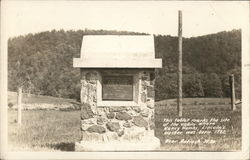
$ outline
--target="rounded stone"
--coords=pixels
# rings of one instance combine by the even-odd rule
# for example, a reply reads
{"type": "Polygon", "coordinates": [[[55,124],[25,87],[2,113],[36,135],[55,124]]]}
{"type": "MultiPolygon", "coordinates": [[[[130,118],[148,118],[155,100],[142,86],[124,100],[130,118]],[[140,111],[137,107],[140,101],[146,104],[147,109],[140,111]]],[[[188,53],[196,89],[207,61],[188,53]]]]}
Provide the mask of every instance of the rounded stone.
{"type": "Polygon", "coordinates": [[[91,125],[95,124],[95,118],[93,118],[89,119],[81,120],[81,124],[87,124],[91,125]]]}
{"type": "Polygon", "coordinates": [[[106,129],[104,127],[97,125],[94,125],[90,126],[87,130],[88,132],[93,133],[93,132],[101,134],[106,132],[106,129]]]}
{"type": "Polygon", "coordinates": [[[141,115],[144,117],[148,117],[149,115],[149,110],[148,109],[144,109],[141,111],[141,115]]]}
{"type": "Polygon", "coordinates": [[[117,135],[120,137],[124,135],[124,129],[122,130],[117,131],[117,135]]]}
{"type": "Polygon", "coordinates": [[[154,107],[154,103],[150,102],[147,102],[147,107],[151,109],[155,108],[154,107]]]}
{"type": "Polygon", "coordinates": [[[106,121],[106,119],[102,117],[98,117],[97,120],[97,124],[99,125],[103,125],[106,121]]]}
{"type": "Polygon", "coordinates": [[[100,117],[105,117],[106,113],[105,109],[104,108],[98,107],[97,110],[97,115],[100,117]]]}
{"type": "Polygon", "coordinates": [[[131,128],[132,127],[132,123],[128,121],[127,121],[122,125],[127,128],[131,128]]]}
{"type": "Polygon", "coordinates": [[[140,116],[135,116],[133,120],[133,122],[136,126],[141,127],[147,127],[148,125],[147,121],[142,118],[144,117],[140,116]]]}
{"type": "Polygon", "coordinates": [[[97,102],[96,94],[94,94],[93,97],[93,102],[97,102]]]}
{"type": "Polygon", "coordinates": [[[85,131],[92,125],[87,124],[82,124],[80,128],[82,132],[83,131],[85,131]]]}
{"type": "Polygon", "coordinates": [[[141,102],[145,103],[146,101],[146,93],[142,92],[144,93],[141,93],[141,102]]]}
{"type": "Polygon", "coordinates": [[[120,128],[120,126],[118,122],[108,122],[106,125],[107,129],[111,131],[112,132],[117,132],[120,128]]]}
{"type": "Polygon", "coordinates": [[[136,106],[131,108],[138,113],[141,111],[141,110],[139,106],[136,106]]]}
{"type": "Polygon", "coordinates": [[[82,104],[81,107],[81,120],[92,118],[93,118],[94,113],[93,112],[90,105],[88,104],[82,104]]]}
{"type": "Polygon", "coordinates": [[[109,109],[110,112],[120,112],[128,109],[126,108],[128,107],[122,106],[110,106],[109,109]]]}
{"type": "Polygon", "coordinates": [[[128,114],[132,116],[137,116],[139,114],[137,112],[133,110],[131,110],[127,111],[128,114]]]}
{"type": "Polygon", "coordinates": [[[108,113],[106,115],[108,119],[113,119],[115,116],[116,115],[112,112],[108,113]]]}
{"type": "Polygon", "coordinates": [[[152,86],[147,86],[147,97],[152,98],[154,98],[155,94],[154,87],[152,86]]]}
{"type": "Polygon", "coordinates": [[[129,120],[133,118],[126,112],[118,112],[116,115],[116,119],[119,120],[129,120]]]}

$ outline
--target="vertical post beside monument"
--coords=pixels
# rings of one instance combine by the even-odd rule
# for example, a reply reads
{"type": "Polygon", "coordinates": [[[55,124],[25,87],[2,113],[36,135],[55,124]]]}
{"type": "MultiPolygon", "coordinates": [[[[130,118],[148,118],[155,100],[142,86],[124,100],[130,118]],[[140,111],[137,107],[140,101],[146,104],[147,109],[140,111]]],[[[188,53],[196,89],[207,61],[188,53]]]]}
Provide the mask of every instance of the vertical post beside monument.
{"type": "Polygon", "coordinates": [[[234,76],[232,73],[229,77],[230,87],[230,91],[231,95],[230,93],[231,99],[231,110],[235,110],[236,109],[235,100],[235,93],[234,80],[234,76]]]}
{"type": "Polygon", "coordinates": [[[18,88],[17,99],[18,113],[18,120],[17,121],[20,126],[21,124],[21,117],[22,103],[22,87],[19,86],[18,88]]]}
{"type": "Polygon", "coordinates": [[[177,106],[178,114],[181,118],[182,114],[182,11],[179,11],[178,14],[178,91],[177,106]]]}

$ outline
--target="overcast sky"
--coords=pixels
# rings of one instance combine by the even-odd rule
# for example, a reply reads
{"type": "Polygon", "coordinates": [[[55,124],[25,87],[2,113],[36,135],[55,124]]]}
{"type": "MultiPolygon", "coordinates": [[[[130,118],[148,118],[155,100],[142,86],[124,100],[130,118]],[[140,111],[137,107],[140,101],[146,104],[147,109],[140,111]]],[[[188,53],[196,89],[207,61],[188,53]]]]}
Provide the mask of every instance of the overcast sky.
{"type": "Polygon", "coordinates": [[[189,37],[202,35],[224,31],[228,31],[234,29],[239,29],[247,23],[247,14],[249,14],[248,2],[235,2],[223,1],[217,2],[205,1],[201,2],[169,1],[146,1],[142,2],[138,1],[104,1],[100,2],[96,1],[91,2],[89,1],[30,1],[3,1],[2,5],[3,9],[2,16],[4,16],[3,24],[9,37],[38,32],[56,29],[73,30],[84,29],[86,28],[93,29],[120,30],[142,32],[153,34],[177,35],[178,19],[178,10],[182,10],[183,18],[183,37],[189,37]]]}

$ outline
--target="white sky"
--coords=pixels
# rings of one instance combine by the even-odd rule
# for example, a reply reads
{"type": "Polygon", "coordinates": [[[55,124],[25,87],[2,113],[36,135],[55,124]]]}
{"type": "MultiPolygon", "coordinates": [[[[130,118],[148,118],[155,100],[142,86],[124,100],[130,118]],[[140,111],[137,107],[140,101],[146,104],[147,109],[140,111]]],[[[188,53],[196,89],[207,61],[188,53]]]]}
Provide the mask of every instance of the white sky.
{"type": "Polygon", "coordinates": [[[189,37],[196,36],[242,28],[247,22],[247,16],[249,13],[249,2],[239,2],[221,1],[217,2],[213,1],[188,2],[182,1],[146,1],[142,2],[138,1],[58,1],[30,1],[2,1],[3,17],[2,25],[5,27],[8,37],[12,37],[29,33],[33,33],[55,29],[57,30],[61,29],[68,30],[72,29],[75,30],[88,28],[89,29],[123,30],[130,31],[143,32],[152,34],[177,35],[178,19],[178,10],[182,10],[183,18],[183,37],[189,37]]]}

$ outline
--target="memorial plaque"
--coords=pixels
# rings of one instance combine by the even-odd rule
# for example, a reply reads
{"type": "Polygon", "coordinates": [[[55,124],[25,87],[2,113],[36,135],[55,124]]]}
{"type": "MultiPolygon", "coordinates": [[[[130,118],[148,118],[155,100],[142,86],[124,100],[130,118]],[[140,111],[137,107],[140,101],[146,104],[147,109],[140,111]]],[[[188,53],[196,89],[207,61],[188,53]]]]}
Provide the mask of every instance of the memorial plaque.
{"type": "Polygon", "coordinates": [[[133,99],[133,76],[103,76],[102,79],[102,99],[105,100],[117,100],[132,101],[133,99]]]}

